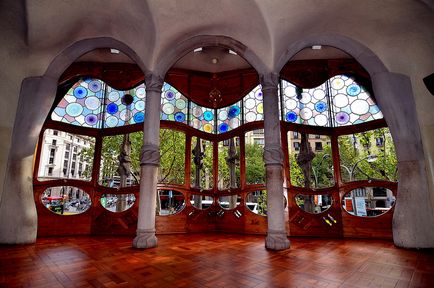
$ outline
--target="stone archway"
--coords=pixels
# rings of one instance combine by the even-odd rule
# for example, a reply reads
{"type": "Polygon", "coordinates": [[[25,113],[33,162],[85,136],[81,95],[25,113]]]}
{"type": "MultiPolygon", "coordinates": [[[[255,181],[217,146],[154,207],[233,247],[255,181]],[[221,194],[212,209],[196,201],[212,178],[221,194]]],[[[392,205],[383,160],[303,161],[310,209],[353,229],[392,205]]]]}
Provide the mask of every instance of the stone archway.
{"type": "Polygon", "coordinates": [[[287,62],[298,52],[304,48],[316,45],[327,45],[340,49],[354,57],[369,73],[373,84],[373,89],[378,103],[394,139],[398,161],[399,178],[398,189],[398,194],[393,221],[393,237],[395,245],[410,248],[421,248],[434,247],[434,230],[426,227],[434,227],[434,219],[430,199],[430,194],[428,185],[426,167],[420,129],[410,78],[405,75],[390,72],[376,55],[368,48],[362,44],[350,38],[339,35],[329,35],[325,34],[308,37],[290,45],[277,62],[275,71],[280,71],[287,62]]]}
{"type": "Polygon", "coordinates": [[[120,41],[106,37],[81,40],[64,49],[62,53],[55,57],[48,67],[44,75],[37,77],[30,77],[23,80],[21,88],[14,126],[6,171],[3,194],[0,210],[0,243],[17,244],[35,242],[37,234],[37,217],[33,194],[33,162],[35,148],[40,131],[53,103],[54,97],[56,95],[58,79],[67,67],[79,57],[88,52],[98,48],[115,48],[129,56],[141,69],[146,75],[148,71],[142,61],[132,49],[120,41]]]}

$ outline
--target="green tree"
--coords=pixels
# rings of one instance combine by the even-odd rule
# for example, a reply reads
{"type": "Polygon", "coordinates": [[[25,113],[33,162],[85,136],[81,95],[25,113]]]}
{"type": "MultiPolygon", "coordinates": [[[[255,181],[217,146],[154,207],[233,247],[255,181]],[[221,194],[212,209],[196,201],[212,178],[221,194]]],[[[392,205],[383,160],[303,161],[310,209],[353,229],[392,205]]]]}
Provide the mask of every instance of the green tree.
{"type": "Polygon", "coordinates": [[[265,179],[266,175],[265,170],[265,165],[263,159],[263,146],[258,144],[245,144],[245,152],[246,174],[246,183],[251,184],[261,184],[265,183],[265,179]]]}
{"type": "Polygon", "coordinates": [[[183,132],[170,129],[160,129],[160,152],[161,156],[160,161],[159,178],[159,182],[165,183],[180,184],[184,184],[185,158],[185,135],[183,132]]]}

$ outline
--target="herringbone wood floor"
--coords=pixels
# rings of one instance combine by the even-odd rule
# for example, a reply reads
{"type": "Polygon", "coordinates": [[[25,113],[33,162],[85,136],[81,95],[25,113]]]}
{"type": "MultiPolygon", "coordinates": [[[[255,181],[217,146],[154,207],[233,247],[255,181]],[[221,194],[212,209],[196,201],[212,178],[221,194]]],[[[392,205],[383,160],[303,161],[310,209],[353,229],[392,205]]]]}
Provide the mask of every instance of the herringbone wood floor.
{"type": "Polygon", "coordinates": [[[291,238],[291,249],[278,252],[269,251],[264,248],[264,237],[227,234],[183,234],[179,235],[159,235],[159,247],[146,250],[138,250],[131,248],[132,239],[128,237],[66,237],[38,239],[36,244],[21,246],[0,246],[0,287],[434,287],[434,252],[430,250],[407,250],[396,248],[390,241],[366,240],[348,240],[301,238],[291,238]]]}

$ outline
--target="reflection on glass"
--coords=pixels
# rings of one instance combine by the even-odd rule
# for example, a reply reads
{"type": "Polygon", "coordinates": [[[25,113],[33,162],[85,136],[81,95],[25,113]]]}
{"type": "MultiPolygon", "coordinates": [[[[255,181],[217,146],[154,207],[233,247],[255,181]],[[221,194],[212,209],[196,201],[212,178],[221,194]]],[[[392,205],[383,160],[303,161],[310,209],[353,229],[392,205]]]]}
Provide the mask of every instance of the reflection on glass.
{"type": "Polygon", "coordinates": [[[172,190],[159,190],[158,193],[159,196],[157,200],[157,207],[158,215],[162,216],[165,215],[172,215],[177,213],[181,211],[185,206],[185,199],[184,195],[180,192],[172,190]]]}
{"type": "Polygon", "coordinates": [[[67,132],[49,129],[45,129],[42,144],[38,175],[38,180],[44,181],[44,180],[68,178],[69,179],[76,179],[85,181],[89,181],[91,178],[95,145],[95,139],[91,137],[74,134],[67,132]]]}
{"type": "Polygon", "coordinates": [[[143,132],[135,132],[129,134],[104,137],[102,146],[101,157],[100,179],[99,183],[104,186],[113,188],[126,187],[136,185],[139,183],[140,167],[140,155],[143,139],[143,132]]]}
{"type": "Polygon", "coordinates": [[[41,198],[43,204],[46,208],[55,213],[61,215],[74,215],[82,213],[88,210],[91,206],[91,200],[89,194],[78,188],[70,186],[58,186],[56,187],[51,187],[46,189],[42,195],[41,198]]]}
{"type": "Polygon", "coordinates": [[[331,207],[333,200],[333,199],[330,195],[324,194],[326,195],[310,195],[298,194],[295,196],[295,200],[298,207],[299,207],[306,212],[312,213],[316,214],[321,213],[327,210],[331,207]]]}
{"type": "Polygon", "coordinates": [[[197,137],[193,137],[191,143],[191,183],[192,187],[198,188],[202,190],[207,190],[213,188],[213,144],[209,141],[204,140],[197,137]]]}
{"type": "Polygon", "coordinates": [[[239,160],[239,138],[235,137],[219,142],[218,145],[219,152],[218,155],[218,187],[220,190],[237,188],[239,184],[240,171],[239,160]]]}
{"type": "Polygon", "coordinates": [[[245,133],[245,155],[246,177],[246,184],[261,184],[265,183],[265,165],[263,160],[264,138],[264,129],[256,129],[258,130],[249,131],[245,133]]]}
{"type": "Polygon", "coordinates": [[[159,175],[159,182],[165,183],[180,184],[184,184],[184,173],[182,173],[185,169],[185,134],[179,131],[167,129],[160,129],[160,154],[161,152],[159,175]]]}
{"type": "Polygon", "coordinates": [[[212,206],[213,202],[213,197],[209,196],[194,194],[192,195],[191,196],[190,203],[196,208],[202,210],[207,209],[212,206]]]}
{"type": "Polygon", "coordinates": [[[342,202],[342,206],[346,211],[352,215],[364,217],[364,216],[371,217],[381,215],[385,213],[392,208],[395,203],[396,199],[392,191],[386,188],[382,187],[362,187],[353,190],[347,193],[344,197],[342,202]]]}
{"type": "Polygon", "coordinates": [[[388,128],[382,128],[350,135],[346,135],[338,137],[340,159],[341,171],[341,178],[346,182],[361,180],[378,179],[392,181],[397,181],[397,159],[392,138],[388,128]]]}
{"type": "Polygon", "coordinates": [[[334,185],[333,162],[330,141],[330,137],[323,135],[318,135],[302,133],[301,132],[289,131],[288,134],[288,145],[290,165],[290,174],[291,184],[295,186],[309,188],[322,188],[331,187],[334,185]]]}
{"type": "Polygon", "coordinates": [[[103,194],[101,197],[100,201],[102,206],[106,209],[112,212],[122,212],[127,210],[132,207],[136,199],[134,195],[135,194],[103,194]]]}
{"type": "Polygon", "coordinates": [[[231,195],[229,196],[225,196],[219,197],[218,202],[220,206],[220,207],[226,210],[230,210],[235,208],[240,205],[241,197],[240,195],[231,195]]]}
{"type": "Polygon", "coordinates": [[[263,216],[267,216],[267,191],[265,190],[258,190],[249,193],[246,198],[246,205],[249,210],[256,214],[263,216]]]}

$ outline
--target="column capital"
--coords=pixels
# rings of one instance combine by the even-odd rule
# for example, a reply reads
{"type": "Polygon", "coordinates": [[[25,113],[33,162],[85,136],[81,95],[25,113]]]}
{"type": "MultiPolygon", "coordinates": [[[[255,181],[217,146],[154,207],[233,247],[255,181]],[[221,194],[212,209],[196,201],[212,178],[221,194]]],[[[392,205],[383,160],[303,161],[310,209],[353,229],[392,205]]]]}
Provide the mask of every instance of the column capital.
{"type": "Polygon", "coordinates": [[[161,91],[164,81],[165,80],[158,75],[154,74],[146,74],[145,77],[146,91],[149,92],[156,92],[161,93],[161,91]]]}
{"type": "Polygon", "coordinates": [[[141,149],[141,155],[140,160],[141,160],[140,164],[142,165],[146,165],[159,166],[160,164],[160,153],[159,148],[157,145],[149,144],[144,144],[141,149]]]}
{"type": "Polygon", "coordinates": [[[137,229],[136,236],[133,241],[133,247],[136,248],[142,249],[156,247],[158,243],[157,237],[155,235],[155,230],[153,229],[137,229]]]}
{"type": "Polygon", "coordinates": [[[266,166],[269,165],[278,165],[283,166],[283,158],[284,158],[282,149],[280,145],[281,144],[267,144],[269,145],[265,145],[264,150],[263,158],[266,166]]]}
{"type": "Polygon", "coordinates": [[[275,90],[278,88],[279,78],[279,74],[272,72],[273,73],[261,74],[260,77],[260,83],[262,87],[262,91],[271,90],[275,90]]]}

